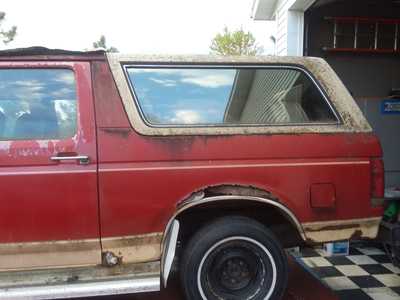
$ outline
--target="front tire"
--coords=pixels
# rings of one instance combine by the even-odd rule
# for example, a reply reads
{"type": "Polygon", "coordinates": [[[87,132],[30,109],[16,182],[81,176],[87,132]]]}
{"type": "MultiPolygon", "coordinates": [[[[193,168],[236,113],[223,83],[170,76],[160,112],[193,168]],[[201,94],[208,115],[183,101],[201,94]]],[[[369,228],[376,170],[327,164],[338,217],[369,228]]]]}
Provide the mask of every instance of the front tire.
{"type": "Polygon", "coordinates": [[[190,240],[185,248],[180,267],[181,282],[186,298],[196,300],[205,299],[209,300],[218,299],[247,299],[251,300],[268,299],[281,299],[285,290],[287,282],[287,260],[282,248],[270,230],[254,220],[239,216],[232,216],[219,219],[201,228],[190,240]]]}

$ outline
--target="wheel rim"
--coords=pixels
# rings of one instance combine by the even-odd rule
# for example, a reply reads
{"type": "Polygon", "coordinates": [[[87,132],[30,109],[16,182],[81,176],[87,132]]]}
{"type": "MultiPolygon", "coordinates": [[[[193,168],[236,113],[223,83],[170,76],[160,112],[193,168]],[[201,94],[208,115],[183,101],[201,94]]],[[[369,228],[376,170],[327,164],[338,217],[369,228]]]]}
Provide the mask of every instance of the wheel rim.
{"type": "Polygon", "coordinates": [[[201,260],[197,274],[197,281],[200,294],[203,299],[219,299],[223,298],[234,299],[250,299],[259,298],[259,293],[265,294],[264,299],[269,299],[274,290],[276,283],[277,272],[275,262],[269,250],[263,245],[257,241],[248,237],[236,236],[224,239],[213,245],[205,254],[201,260]]]}
{"type": "Polygon", "coordinates": [[[238,248],[230,253],[219,252],[219,257],[214,257],[217,264],[211,267],[211,272],[210,276],[216,281],[218,282],[220,286],[228,290],[234,291],[242,289],[249,285],[259,271],[259,268],[256,264],[257,259],[250,253],[246,253],[245,249],[241,248],[238,248]]]}

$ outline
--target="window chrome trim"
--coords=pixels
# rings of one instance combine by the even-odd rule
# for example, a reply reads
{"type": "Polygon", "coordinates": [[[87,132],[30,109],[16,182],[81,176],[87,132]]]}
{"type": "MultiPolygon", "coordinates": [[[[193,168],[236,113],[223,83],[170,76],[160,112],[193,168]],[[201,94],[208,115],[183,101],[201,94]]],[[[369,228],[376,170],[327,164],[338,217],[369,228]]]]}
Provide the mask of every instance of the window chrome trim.
{"type": "Polygon", "coordinates": [[[267,65],[259,64],[239,64],[235,65],[229,64],[175,64],[139,64],[121,63],[121,66],[136,108],[139,114],[141,119],[146,126],[156,129],[159,128],[213,128],[241,128],[246,127],[250,128],[285,127],[295,126],[296,127],[305,126],[309,127],[322,126],[336,126],[343,125],[343,120],[333,105],[327,94],[320,84],[308,70],[302,66],[286,64],[271,64],[267,65]],[[205,124],[151,124],[146,118],[142,109],[134,87],[128,73],[128,68],[143,69],[223,69],[227,70],[250,69],[285,69],[298,71],[306,76],[318,90],[336,119],[336,122],[322,122],[288,123],[271,123],[249,124],[245,123],[239,124],[215,123],[205,124]]]}

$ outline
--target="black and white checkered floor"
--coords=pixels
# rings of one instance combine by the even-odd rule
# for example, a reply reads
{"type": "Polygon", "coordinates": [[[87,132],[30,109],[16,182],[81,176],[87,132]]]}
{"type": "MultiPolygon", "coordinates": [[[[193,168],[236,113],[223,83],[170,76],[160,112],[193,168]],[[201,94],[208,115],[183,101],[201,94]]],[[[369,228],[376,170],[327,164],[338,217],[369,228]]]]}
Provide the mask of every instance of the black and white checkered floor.
{"type": "Polygon", "coordinates": [[[400,299],[400,269],[394,266],[383,250],[376,247],[368,247],[361,245],[354,245],[350,247],[350,251],[348,256],[332,256],[328,257],[323,249],[317,249],[303,248],[299,255],[294,254],[297,260],[304,265],[317,277],[337,294],[341,300],[356,300],[360,299],[365,300],[373,299],[386,300],[400,299]]]}

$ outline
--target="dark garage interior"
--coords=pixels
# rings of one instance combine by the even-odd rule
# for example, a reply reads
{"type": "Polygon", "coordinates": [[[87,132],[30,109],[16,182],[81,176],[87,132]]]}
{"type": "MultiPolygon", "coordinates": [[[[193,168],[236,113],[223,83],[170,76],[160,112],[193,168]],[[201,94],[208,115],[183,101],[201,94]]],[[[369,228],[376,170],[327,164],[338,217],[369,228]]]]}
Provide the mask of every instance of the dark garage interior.
{"type": "Polygon", "coordinates": [[[390,111],[383,111],[384,103],[399,103],[395,100],[400,98],[400,0],[354,0],[350,1],[336,0],[321,0],[316,2],[305,12],[304,19],[305,26],[304,39],[304,55],[324,58],[335,70],[355,99],[380,138],[384,153],[386,188],[389,190],[400,186],[400,141],[399,137],[400,129],[400,113],[398,105],[390,111]]]}

